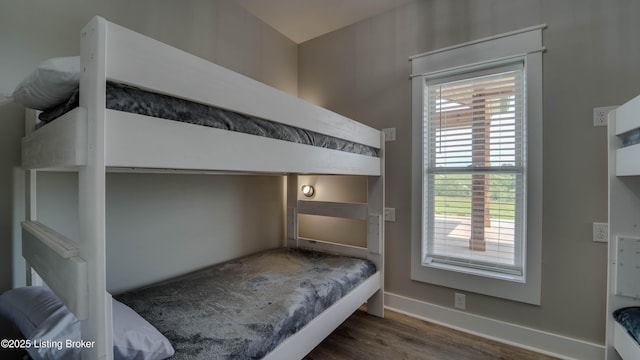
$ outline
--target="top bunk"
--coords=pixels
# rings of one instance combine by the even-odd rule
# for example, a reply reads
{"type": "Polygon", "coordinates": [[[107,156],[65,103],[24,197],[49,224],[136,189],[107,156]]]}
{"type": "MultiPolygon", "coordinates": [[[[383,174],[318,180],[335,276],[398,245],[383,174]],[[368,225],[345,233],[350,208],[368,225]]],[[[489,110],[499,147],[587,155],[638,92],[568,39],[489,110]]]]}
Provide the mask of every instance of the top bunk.
{"type": "Polygon", "coordinates": [[[615,150],[615,172],[616,176],[633,176],[640,175],[640,96],[637,96],[609,113],[609,123],[610,131],[614,136],[610,137],[611,145],[615,150]]]}
{"type": "MultiPolygon", "coordinates": [[[[80,33],[79,88],[77,105],[56,119],[27,133],[23,141],[23,167],[27,169],[75,169],[95,162],[109,171],[220,171],[225,172],[333,174],[382,176],[382,135],[379,131],[180,50],[95,16],[80,33]],[[126,92],[142,91],[154,101],[173,98],[181,104],[192,103],[208,112],[222,113],[223,123],[231,118],[250,119],[266,123],[265,127],[249,133],[228,130],[229,126],[208,125],[202,127],[200,118],[184,120],[180,111],[170,116],[157,115],[165,110],[154,110],[144,113],[132,113],[109,102],[113,88],[124,88],[126,92]],[[284,140],[259,135],[270,130],[273,123],[286,128],[275,132],[296,133],[310,140],[310,144],[303,143],[297,138],[284,140]]],[[[133,103],[132,108],[148,107],[133,103]]]]}

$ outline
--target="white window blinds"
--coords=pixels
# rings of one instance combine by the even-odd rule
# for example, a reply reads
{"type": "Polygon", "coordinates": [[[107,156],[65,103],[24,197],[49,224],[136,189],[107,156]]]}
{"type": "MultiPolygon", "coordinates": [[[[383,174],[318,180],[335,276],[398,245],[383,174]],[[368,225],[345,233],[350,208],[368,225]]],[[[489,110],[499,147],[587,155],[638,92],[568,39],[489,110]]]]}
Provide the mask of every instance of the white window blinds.
{"type": "Polygon", "coordinates": [[[450,266],[464,271],[498,273],[518,277],[523,275],[525,187],[526,129],[524,122],[523,64],[517,64],[449,77],[428,80],[425,85],[424,132],[424,144],[423,213],[425,217],[423,263],[450,266]]]}

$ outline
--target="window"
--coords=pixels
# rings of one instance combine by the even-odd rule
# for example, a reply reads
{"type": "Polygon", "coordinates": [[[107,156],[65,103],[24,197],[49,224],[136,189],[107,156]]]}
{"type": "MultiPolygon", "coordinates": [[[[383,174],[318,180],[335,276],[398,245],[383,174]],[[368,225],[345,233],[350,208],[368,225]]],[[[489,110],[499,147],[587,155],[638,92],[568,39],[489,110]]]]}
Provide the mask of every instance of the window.
{"type": "Polygon", "coordinates": [[[541,119],[541,30],[541,26],[412,57],[414,137],[413,180],[412,279],[535,304],[540,302],[541,185],[542,162],[541,119]]]}
{"type": "Polygon", "coordinates": [[[525,152],[524,121],[523,64],[519,64],[451,77],[425,81],[425,108],[423,120],[424,138],[423,212],[426,216],[423,238],[423,265],[445,266],[456,271],[482,272],[491,276],[501,276],[508,279],[521,280],[523,273],[523,216],[525,205],[525,152]]]}

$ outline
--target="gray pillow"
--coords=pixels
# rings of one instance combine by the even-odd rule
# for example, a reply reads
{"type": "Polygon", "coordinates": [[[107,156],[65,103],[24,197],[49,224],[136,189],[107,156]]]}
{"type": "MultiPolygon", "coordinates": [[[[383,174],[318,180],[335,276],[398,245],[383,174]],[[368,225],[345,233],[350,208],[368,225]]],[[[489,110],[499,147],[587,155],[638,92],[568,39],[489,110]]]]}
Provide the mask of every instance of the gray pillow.
{"type": "Polygon", "coordinates": [[[61,302],[48,288],[38,286],[20,288],[7,291],[0,296],[0,315],[11,321],[20,331],[25,337],[29,337],[36,328],[54,312],[64,305],[61,302]]]}
{"type": "Polygon", "coordinates": [[[80,57],[69,57],[53,58],[44,61],[16,87],[13,93],[13,98],[15,102],[23,105],[28,108],[40,110],[45,110],[57,105],[66,101],[79,86],[80,72],[80,57]]]}

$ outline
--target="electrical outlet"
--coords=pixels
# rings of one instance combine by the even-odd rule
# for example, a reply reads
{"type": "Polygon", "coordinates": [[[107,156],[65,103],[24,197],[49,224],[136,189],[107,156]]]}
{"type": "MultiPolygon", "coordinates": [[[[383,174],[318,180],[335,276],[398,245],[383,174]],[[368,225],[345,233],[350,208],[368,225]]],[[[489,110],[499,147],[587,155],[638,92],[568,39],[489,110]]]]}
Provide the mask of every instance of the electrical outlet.
{"type": "Polygon", "coordinates": [[[385,208],[384,211],[384,215],[385,221],[389,221],[394,222],[396,221],[395,208],[385,208]]]}
{"type": "Polygon", "coordinates": [[[608,242],[608,224],[606,223],[598,223],[594,222],[593,225],[593,241],[596,242],[608,242]]]}
{"type": "Polygon", "coordinates": [[[461,310],[465,310],[466,308],[466,298],[465,294],[459,293],[456,292],[454,295],[454,307],[461,310]]]}
{"type": "Polygon", "coordinates": [[[389,142],[390,141],[395,141],[396,139],[396,128],[386,128],[381,130],[383,132],[385,137],[385,141],[389,142]]]}
{"type": "Polygon", "coordinates": [[[593,108],[593,125],[596,126],[607,126],[608,120],[608,113],[613,110],[617,108],[617,106],[608,106],[606,107],[599,107],[593,108]]]}

